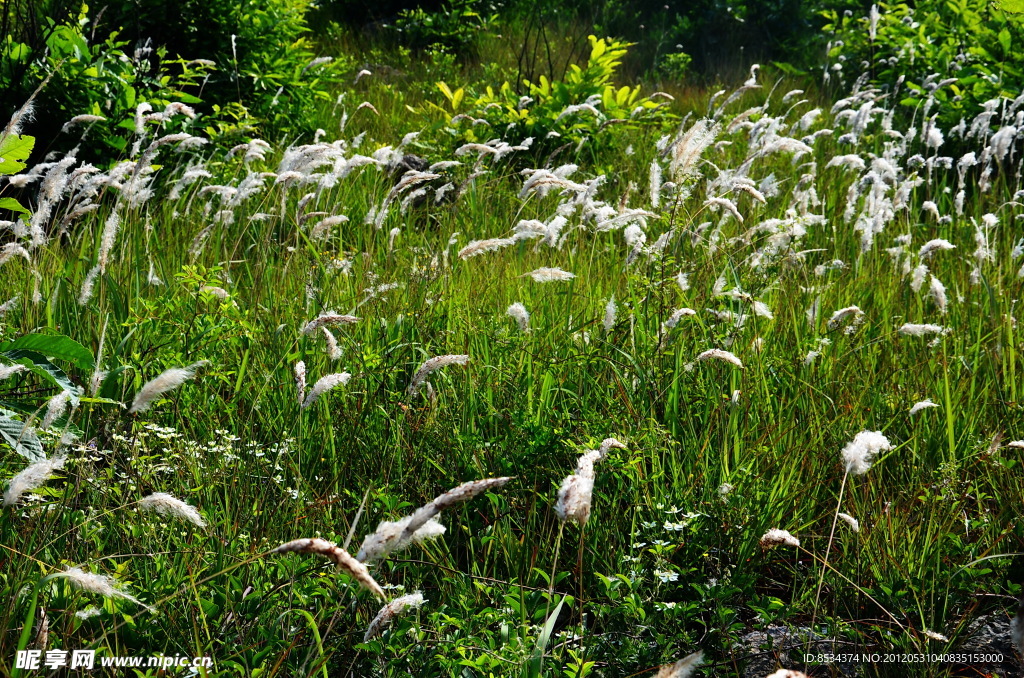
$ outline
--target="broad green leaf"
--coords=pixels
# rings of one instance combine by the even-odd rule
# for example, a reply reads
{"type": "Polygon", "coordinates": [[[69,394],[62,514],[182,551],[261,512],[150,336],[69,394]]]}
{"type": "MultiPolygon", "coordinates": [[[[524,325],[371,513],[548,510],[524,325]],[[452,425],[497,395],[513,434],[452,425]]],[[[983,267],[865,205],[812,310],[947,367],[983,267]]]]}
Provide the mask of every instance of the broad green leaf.
{"type": "Polygon", "coordinates": [[[11,448],[31,462],[41,461],[46,458],[41,444],[33,429],[26,429],[23,422],[13,418],[14,413],[0,408],[0,434],[11,448]]]}
{"type": "Polygon", "coordinates": [[[19,350],[1,353],[5,358],[17,364],[24,365],[33,373],[63,390],[71,392],[73,403],[78,403],[78,389],[63,371],[48,361],[43,355],[30,351],[19,350]]]}
{"type": "Polygon", "coordinates": [[[95,366],[91,351],[67,336],[56,334],[51,335],[35,333],[25,335],[11,342],[0,343],[0,352],[21,351],[28,351],[35,352],[47,357],[70,362],[81,370],[92,371],[95,366]]]}
{"type": "Polygon", "coordinates": [[[24,160],[28,158],[34,146],[35,138],[28,135],[22,135],[8,134],[0,139],[0,158],[7,160],[24,160]]]}
{"type": "MultiPolygon", "coordinates": [[[[16,200],[12,198],[0,198],[0,209],[3,209],[17,212],[29,215],[30,211],[24,207],[16,200]]],[[[4,174],[1,170],[0,174],[4,174]]]]}
{"type": "Polygon", "coordinates": [[[7,134],[0,136],[0,175],[10,175],[18,173],[27,166],[23,161],[29,157],[36,139],[28,135],[7,134]]]}

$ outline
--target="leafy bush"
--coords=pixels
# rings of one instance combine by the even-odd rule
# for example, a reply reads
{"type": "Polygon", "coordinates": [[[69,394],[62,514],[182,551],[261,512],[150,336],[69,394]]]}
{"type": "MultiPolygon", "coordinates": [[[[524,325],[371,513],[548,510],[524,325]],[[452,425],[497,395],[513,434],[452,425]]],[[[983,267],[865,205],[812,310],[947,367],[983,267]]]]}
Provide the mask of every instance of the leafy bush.
{"type": "MultiPolygon", "coordinates": [[[[81,156],[104,161],[125,150],[138,105],[144,101],[158,111],[173,101],[188,104],[207,117],[208,134],[233,136],[260,128],[259,133],[312,132],[309,110],[329,98],[327,87],[349,63],[317,57],[306,35],[308,0],[191,1],[171,5],[151,0],[114,0],[92,16],[86,3],[76,2],[77,9],[49,16],[29,17],[15,13],[17,21],[43,27],[33,30],[11,31],[0,45],[0,91],[17,106],[48,76],[51,82],[40,95],[33,131],[52,140],[68,120],[83,113],[106,118],[92,125],[88,133],[102,142],[84,147],[81,156]]],[[[0,18],[9,19],[13,13],[6,5],[0,12],[0,18]]]]}
{"type": "Polygon", "coordinates": [[[905,96],[902,103],[915,109],[928,97],[933,97],[942,127],[956,124],[963,117],[969,118],[980,112],[985,102],[998,97],[1016,98],[1024,85],[1024,20],[1001,9],[997,3],[977,3],[966,0],[923,0],[914,4],[882,2],[866,16],[825,12],[830,23],[825,27],[832,37],[826,76],[844,86],[867,72],[871,84],[893,91],[903,82],[905,96]]]}
{"type": "Polygon", "coordinates": [[[552,81],[542,74],[536,83],[524,81],[526,95],[521,96],[507,80],[496,92],[490,85],[480,95],[460,88],[453,91],[445,82],[438,83],[439,89],[448,101],[452,116],[449,121],[458,128],[458,141],[463,142],[479,142],[499,136],[508,141],[517,143],[527,138],[533,138],[533,149],[538,156],[561,146],[577,145],[587,139],[600,145],[608,141],[607,131],[643,119],[648,119],[660,106],[649,98],[640,96],[640,86],[615,86],[615,77],[630,44],[612,39],[600,39],[590,35],[591,53],[585,68],[574,64],[561,81],[552,81]]]}
{"type": "Polygon", "coordinates": [[[472,51],[472,46],[480,33],[493,25],[498,16],[481,14],[479,10],[480,3],[476,0],[450,0],[438,10],[433,12],[420,8],[406,9],[401,11],[395,25],[399,40],[404,45],[412,49],[422,50],[428,48],[437,49],[456,54],[466,54],[472,51]]]}
{"type": "MultiPolygon", "coordinates": [[[[62,24],[51,23],[45,43],[45,52],[29,62],[24,85],[33,85],[49,78],[49,83],[40,93],[38,106],[41,132],[51,136],[66,122],[79,115],[99,116],[105,119],[90,126],[90,135],[102,141],[102,147],[91,144],[80,151],[81,155],[100,158],[126,150],[129,134],[135,130],[135,117],[138,105],[144,101],[155,109],[162,109],[172,102],[196,104],[201,100],[184,90],[196,88],[210,69],[202,63],[166,60],[164,50],[155,50],[163,68],[154,72],[149,58],[152,48],[141,47],[128,54],[128,42],[120,39],[115,31],[102,42],[91,45],[87,36],[89,21],[84,9],[73,22],[62,24]]],[[[27,45],[9,43],[12,51],[28,55],[27,45]]]]}
{"type": "Polygon", "coordinates": [[[311,5],[309,0],[187,0],[173,4],[153,0],[111,0],[103,17],[104,25],[125,26],[125,35],[137,41],[151,40],[168,53],[188,59],[207,59],[216,62],[216,69],[203,84],[200,96],[206,101],[224,106],[229,103],[240,103],[258,123],[275,131],[307,131],[309,109],[319,101],[328,101],[327,88],[349,64],[338,60],[318,59],[308,35],[307,13],[311,5]]]}

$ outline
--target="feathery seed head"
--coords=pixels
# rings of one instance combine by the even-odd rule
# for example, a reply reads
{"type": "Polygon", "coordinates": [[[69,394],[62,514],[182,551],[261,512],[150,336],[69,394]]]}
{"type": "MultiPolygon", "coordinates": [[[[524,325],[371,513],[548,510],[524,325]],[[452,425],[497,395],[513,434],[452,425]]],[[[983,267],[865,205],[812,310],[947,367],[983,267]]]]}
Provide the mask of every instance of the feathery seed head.
{"type": "Polygon", "coordinates": [[[152,493],[140,501],[139,505],[142,510],[155,512],[161,515],[173,517],[190,522],[201,528],[206,527],[206,523],[196,508],[166,493],[152,493]]]}
{"type": "Polygon", "coordinates": [[[33,463],[12,478],[4,495],[3,506],[9,506],[16,504],[22,495],[43,485],[55,470],[62,468],[66,460],[66,455],[59,454],[47,459],[43,459],[33,463]]]}
{"type": "Polygon", "coordinates": [[[429,376],[433,372],[446,366],[455,364],[462,365],[466,365],[469,360],[469,355],[443,355],[434,357],[429,359],[422,364],[414,375],[408,388],[408,393],[412,395],[416,394],[429,376]]]}
{"type": "Polygon", "coordinates": [[[535,282],[544,283],[558,281],[565,281],[570,280],[576,277],[573,273],[568,272],[558,268],[541,267],[519,277],[530,276],[535,282]]]}
{"type": "Polygon", "coordinates": [[[854,439],[845,446],[842,451],[846,472],[856,475],[865,474],[870,468],[876,455],[880,452],[891,450],[892,446],[886,437],[879,432],[863,431],[856,435],[854,439]]]}
{"type": "Polygon", "coordinates": [[[913,415],[925,409],[938,407],[940,406],[929,399],[927,399],[922,401],[915,403],[909,411],[909,415],[913,415]]]}
{"type": "Polygon", "coordinates": [[[167,370],[154,379],[147,383],[143,387],[136,395],[129,413],[143,412],[149,409],[153,402],[161,395],[178,387],[186,381],[193,378],[199,368],[209,364],[208,360],[202,360],[183,368],[174,368],[167,370]]]}
{"type": "Polygon", "coordinates": [[[857,519],[850,515],[845,513],[838,513],[837,516],[849,525],[853,532],[859,533],[860,529],[859,522],[857,519]]]}
{"type": "Polygon", "coordinates": [[[76,588],[87,592],[94,593],[110,598],[122,598],[133,602],[153,611],[152,607],[146,605],[123,590],[115,586],[115,582],[110,576],[88,573],[77,567],[73,567],[51,576],[58,578],[65,578],[76,588]]]}
{"type": "Polygon", "coordinates": [[[421,607],[425,601],[421,593],[417,592],[392,600],[383,607],[369,625],[364,635],[363,642],[367,642],[380,635],[390,626],[394,619],[409,610],[421,607]]]}
{"type": "Polygon", "coordinates": [[[515,320],[520,331],[525,332],[529,332],[529,320],[530,314],[522,303],[516,302],[509,306],[506,313],[515,320]]]}
{"type": "Polygon", "coordinates": [[[674,663],[674,664],[662,666],[654,678],[689,678],[700,664],[703,660],[703,651],[697,651],[674,663]]]}
{"type": "Polygon", "coordinates": [[[760,544],[763,550],[768,550],[782,545],[796,547],[800,547],[800,541],[788,531],[774,528],[767,531],[760,540],[760,544]]]}
{"type": "Polygon", "coordinates": [[[338,386],[347,384],[352,375],[346,372],[342,372],[324,376],[317,381],[301,405],[301,409],[306,409],[316,402],[322,394],[338,386]]]}
{"type": "Polygon", "coordinates": [[[707,360],[714,359],[729,363],[743,370],[743,365],[739,358],[729,351],[718,349],[710,349],[698,355],[696,359],[699,363],[707,360]]]}
{"type": "Polygon", "coordinates": [[[317,554],[329,559],[349,574],[359,583],[380,598],[386,598],[383,590],[370,574],[365,565],[354,558],[346,551],[329,541],[318,538],[305,538],[293,540],[281,545],[270,552],[275,554],[288,552],[317,554]]]}

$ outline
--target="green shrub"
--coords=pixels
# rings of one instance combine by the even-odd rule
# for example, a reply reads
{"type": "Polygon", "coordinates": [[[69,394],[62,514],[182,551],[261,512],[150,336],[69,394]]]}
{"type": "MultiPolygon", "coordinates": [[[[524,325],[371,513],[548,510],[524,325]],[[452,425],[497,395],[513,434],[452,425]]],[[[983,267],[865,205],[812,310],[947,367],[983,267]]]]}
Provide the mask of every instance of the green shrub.
{"type": "MultiPolygon", "coordinates": [[[[101,116],[104,120],[90,126],[89,136],[100,141],[100,145],[90,144],[80,151],[80,157],[94,159],[117,156],[125,151],[136,126],[134,118],[139,104],[146,101],[154,110],[162,110],[171,102],[198,104],[201,100],[184,90],[196,88],[210,68],[202,63],[188,63],[181,59],[167,61],[163,50],[155,50],[162,63],[161,70],[153,71],[148,57],[150,48],[142,47],[129,56],[127,41],[121,40],[115,31],[102,42],[91,44],[87,35],[90,23],[84,5],[82,12],[73,22],[62,24],[51,23],[43,54],[29,62],[24,85],[34,85],[49,77],[50,81],[37,97],[41,132],[51,138],[62,125],[78,115],[101,116]]],[[[11,46],[14,50],[27,54],[27,45],[11,46]]]]}
{"type": "Polygon", "coordinates": [[[126,36],[137,41],[151,40],[169,54],[188,59],[207,59],[216,62],[216,69],[203,84],[200,96],[207,102],[223,107],[232,103],[243,105],[264,134],[279,132],[309,132],[309,108],[329,99],[328,86],[340,79],[339,74],[352,64],[337,60],[320,60],[309,37],[307,14],[311,6],[310,0],[183,0],[174,4],[154,0],[111,0],[103,17],[104,25],[124,28],[126,36]]]}
{"type": "Polygon", "coordinates": [[[536,83],[524,81],[525,95],[521,96],[510,82],[506,82],[496,91],[489,85],[482,94],[459,88],[453,91],[445,82],[437,85],[449,103],[449,122],[457,129],[458,142],[481,142],[497,137],[515,143],[533,137],[534,157],[540,157],[562,146],[577,146],[586,139],[598,146],[608,143],[612,130],[627,128],[653,116],[660,104],[640,95],[640,86],[615,86],[615,77],[630,44],[613,39],[600,39],[590,35],[591,53],[585,68],[574,64],[561,81],[552,81],[542,74],[536,83]]]}

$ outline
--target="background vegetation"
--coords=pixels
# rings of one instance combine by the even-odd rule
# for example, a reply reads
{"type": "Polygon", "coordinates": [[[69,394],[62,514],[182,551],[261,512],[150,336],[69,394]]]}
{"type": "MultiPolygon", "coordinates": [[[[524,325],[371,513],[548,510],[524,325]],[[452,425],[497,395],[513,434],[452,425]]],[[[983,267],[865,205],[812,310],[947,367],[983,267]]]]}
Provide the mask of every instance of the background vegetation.
{"type": "Polygon", "coordinates": [[[1021,675],[1009,624],[1022,589],[1019,293],[1021,274],[1022,19],[1011,4],[923,1],[911,5],[783,2],[403,3],[293,0],[105,3],[0,1],[0,114],[10,121],[0,139],[0,477],[11,480],[42,455],[68,458],[0,510],[0,675],[13,675],[16,649],[96,649],[102,654],[213,656],[218,676],[634,676],[703,650],[702,676],[767,675],[780,666],[828,676],[834,667],[804,660],[804,652],[984,652],[998,660],[857,666],[864,675],[1021,675]],[[467,480],[504,476],[514,480],[441,514],[447,533],[371,566],[389,598],[420,590],[427,601],[377,637],[363,638],[382,602],[317,556],[267,553],[294,538],[323,537],[355,553],[364,536],[467,480]],[[597,465],[590,521],[562,523],[553,507],[579,456],[611,436],[625,443],[597,465]],[[862,430],[880,431],[892,445],[865,475],[850,475],[840,452],[862,430]],[[167,369],[189,366],[196,374],[144,411],[129,412],[136,392],[167,369]],[[165,491],[199,509],[205,526],[142,510],[150,494],[165,491]],[[72,566],[106,576],[136,600],[84,591],[59,574],[72,566]],[[301,360],[309,382],[344,371],[347,381],[304,407],[294,376],[301,360]],[[418,393],[408,387],[420,365],[435,355],[469,355],[468,363],[436,371],[418,393]],[[330,311],[360,320],[304,334],[305,324],[330,311]],[[791,531],[799,547],[761,543],[772,527],[791,531]],[[708,349],[729,350],[743,365],[698,357],[708,349]],[[544,267],[574,274],[545,283],[544,267]]]}

